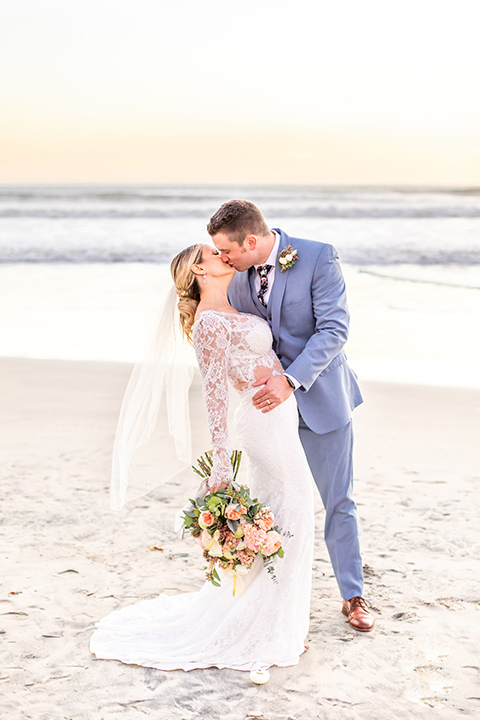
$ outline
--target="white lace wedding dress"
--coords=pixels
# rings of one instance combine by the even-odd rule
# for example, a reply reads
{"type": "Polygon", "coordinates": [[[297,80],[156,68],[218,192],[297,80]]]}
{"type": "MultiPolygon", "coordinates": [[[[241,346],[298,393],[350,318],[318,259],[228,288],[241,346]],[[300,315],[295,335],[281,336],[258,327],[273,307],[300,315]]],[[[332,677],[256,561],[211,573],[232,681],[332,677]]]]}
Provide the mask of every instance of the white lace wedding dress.
{"type": "MultiPolygon", "coordinates": [[[[116,611],[101,620],[91,639],[91,651],[100,659],[116,659],[126,663],[167,670],[179,669],[188,670],[211,667],[248,670],[296,664],[304,648],[304,640],[308,632],[314,528],[312,479],[298,435],[298,415],[294,396],[267,414],[253,408],[252,398],[259,388],[252,388],[253,381],[262,376],[282,373],[282,367],[271,347],[272,337],[268,324],[257,316],[205,310],[200,314],[194,326],[194,345],[204,381],[204,392],[214,450],[213,479],[229,479],[232,472],[230,462],[231,447],[227,427],[228,379],[242,396],[235,415],[236,430],[247,465],[247,480],[252,496],[271,507],[277,525],[293,535],[284,539],[285,556],[275,563],[276,583],[269,575],[258,556],[250,573],[245,578],[245,593],[234,597],[230,580],[222,574],[222,587],[216,588],[207,581],[199,591],[171,596],[163,594],[116,611]]],[[[198,551],[192,544],[192,555],[198,551]]]]}

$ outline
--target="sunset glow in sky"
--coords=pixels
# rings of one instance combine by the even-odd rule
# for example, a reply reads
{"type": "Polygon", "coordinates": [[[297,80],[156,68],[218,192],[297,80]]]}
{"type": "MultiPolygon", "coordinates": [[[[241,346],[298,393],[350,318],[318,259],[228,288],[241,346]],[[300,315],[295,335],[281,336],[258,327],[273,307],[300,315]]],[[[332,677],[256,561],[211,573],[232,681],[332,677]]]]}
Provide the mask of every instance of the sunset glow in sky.
{"type": "Polygon", "coordinates": [[[363,0],[338,0],[334,3],[317,0],[244,0],[240,4],[221,0],[84,0],[74,3],[63,0],[0,0],[0,182],[333,183],[480,185],[480,3],[476,0],[363,0]]]}

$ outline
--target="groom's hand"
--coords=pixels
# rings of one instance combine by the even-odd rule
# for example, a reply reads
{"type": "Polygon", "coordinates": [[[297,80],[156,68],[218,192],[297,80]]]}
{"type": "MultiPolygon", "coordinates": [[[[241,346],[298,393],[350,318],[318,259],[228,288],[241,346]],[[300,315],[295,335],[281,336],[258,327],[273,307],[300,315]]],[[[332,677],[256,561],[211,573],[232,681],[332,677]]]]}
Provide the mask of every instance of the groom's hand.
{"type": "Polygon", "coordinates": [[[264,386],[254,396],[252,400],[255,407],[265,413],[270,411],[285,401],[292,394],[293,390],[284,375],[275,375],[273,376],[266,376],[259,379],[253,383],[254,387],[264,386]]]}

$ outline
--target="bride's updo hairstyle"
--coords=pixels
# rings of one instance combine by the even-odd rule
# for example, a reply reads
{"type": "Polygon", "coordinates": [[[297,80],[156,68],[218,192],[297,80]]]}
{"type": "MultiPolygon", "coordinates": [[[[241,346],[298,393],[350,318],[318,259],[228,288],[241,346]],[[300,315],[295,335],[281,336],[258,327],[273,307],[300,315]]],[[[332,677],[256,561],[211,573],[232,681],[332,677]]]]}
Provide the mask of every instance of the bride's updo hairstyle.
{"type": "Polygon", "coordinates": [[[191,344],[192,341],[192,328],[194,323],[196,310],[200,300],[200,295],[197,277],[192,270],[192,266],[202,262],[203,248],[203,244],[196,244],[186,248],[177,255],[171,262],[171,272],[178,298],[178,308],[180,315],[180,325],[183,333],[191,344]]]}

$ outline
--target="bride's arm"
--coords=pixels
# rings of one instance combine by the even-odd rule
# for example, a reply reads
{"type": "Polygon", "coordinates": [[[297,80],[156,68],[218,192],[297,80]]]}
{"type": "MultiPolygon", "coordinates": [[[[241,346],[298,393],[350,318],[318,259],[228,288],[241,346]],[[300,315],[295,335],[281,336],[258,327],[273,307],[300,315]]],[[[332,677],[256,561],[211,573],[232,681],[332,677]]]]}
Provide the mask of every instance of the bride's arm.
{"type": "Polygon", "coordinates": [[[221,486],[226,486],[233,478],[233,472],[230,459],[232,452],[227,423],[228,405],[228,379],[227,368],[230,345],[230,333],[227,325],[223,319],[213,312],[203,311],[195,325],[193,343],[203,380],[203,390],[213,448],[213,466],[211,476],[208,483],[209,489],[215,491],[221,486]]]}

